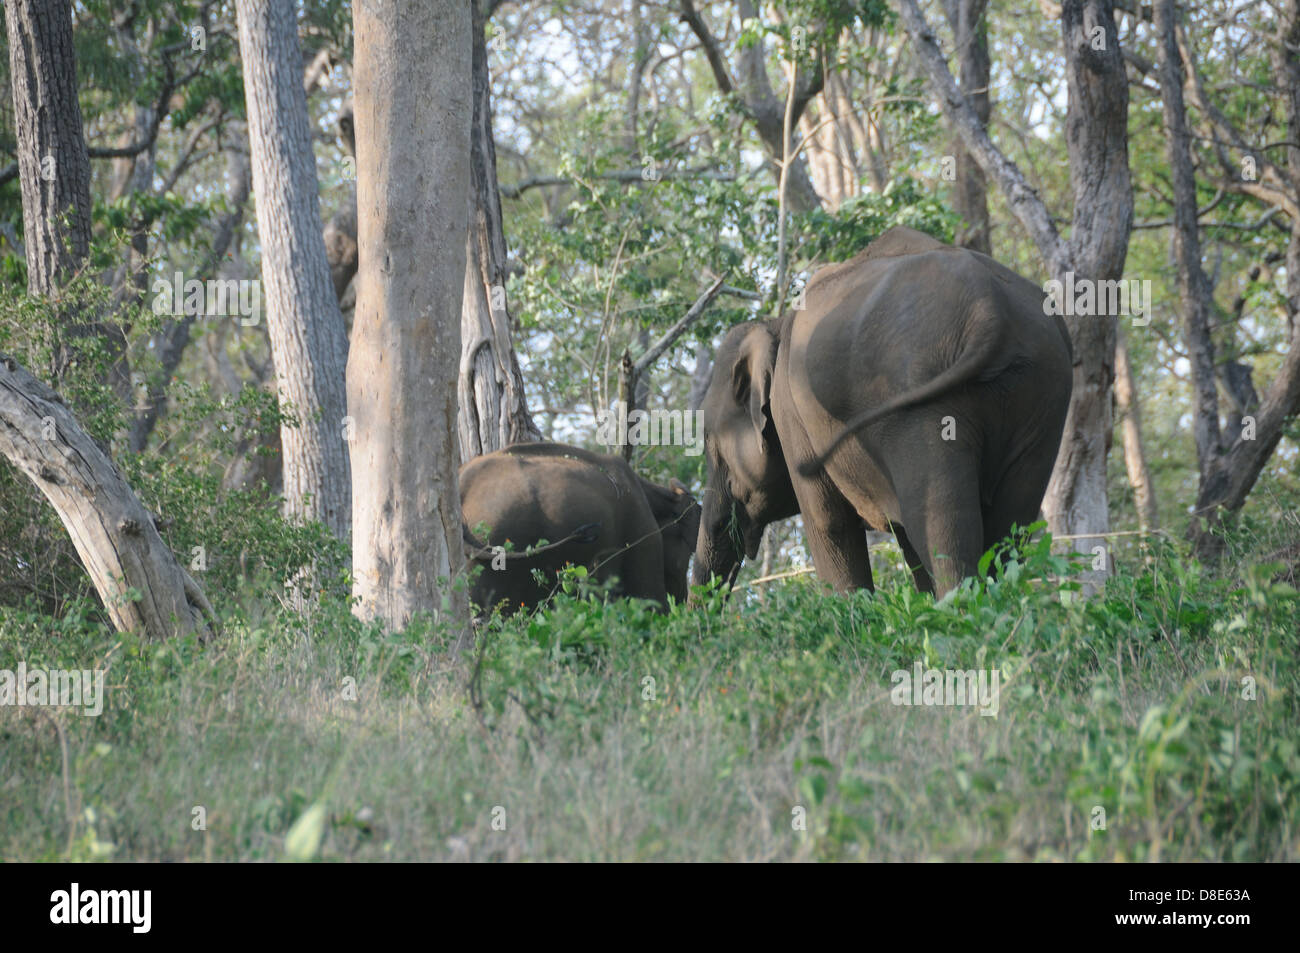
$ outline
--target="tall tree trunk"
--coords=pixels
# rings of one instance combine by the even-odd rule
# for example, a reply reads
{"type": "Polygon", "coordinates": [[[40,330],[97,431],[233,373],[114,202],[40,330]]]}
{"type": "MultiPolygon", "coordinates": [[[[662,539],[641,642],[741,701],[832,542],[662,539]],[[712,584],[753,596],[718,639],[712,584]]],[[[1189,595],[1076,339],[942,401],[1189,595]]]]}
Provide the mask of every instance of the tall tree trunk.
{"type": "Polygon", "coordinates": [[[348,535],[351,514],[349,460],[344,440],[346,409],[345,373],[347,341],[326,258],[320,218],[317,181],[297,33],[295,0],[237,0],[240,51],[243,67],[267,320],[280,402],[290,405],[298,422],[281,426],[285,505],[288,514],[322,522],[343,539],[348,535]]]}
{"type": "Polygon", "coordinates": [[[416,612],[446,612],[452,620],[467,621],[468,605],[462,587],[440,588],[464,565],[458,488],[457,373],[464,278],[470,167],[472,41],[470,8],[463,0],[372,0],[354,6],[356,120],[360,264],[357,303],[347,378],[349,407],[356,429],[351,445],[354,474],[353,563],[358,615],[403,627],[416,612]]]}
{"type": "MultiPolygon", "coordinates": [[[[1061,17],[1068,83],[1069,103],[1066,125],[1073,203],[1069,258],[1075,277],[1097,282],[1121,278],[1133,221],[1133,199],[1127,153],[1128,84],[1110,0],[1063,0],[1061,17]]],[[[1113,429],[1112,395],[1117,318],[1113,315],[1065,316],[1073,345],[1075,366],[1072,398],[1058,461],[1042,504],[1054,534],[1079,536],[1075,549],[1084,553],[1107,542],[1098,535],[1109,531],[1107,459],[1113,429]]]]}
{"type": "MultiPolygon", "coordinates": [[[[959,68],[958,75],[960,85],[981,125],[986,129],[991,115],[991,102],[989,94],[991,67],[984,16],[987,0],[945,0],[944,9],[954,35],[959,68]]],[[[982,169],[962,144],[959,136],[955,136],[952,145],[955,161],[955,178],[952,195],[954,209],[965,223],[954,238],[956,244],[987,254],[992,254],[990,223],[987,201],[987,180],[982,169]]]]}
{"type": "Polygon", "coordinates": [[[541,434],[528,412],[523,382],[510,334],[510,321],[505,292],[507,256],[498,183],[492,126],[491,95],[483,15],[479,0],[470,0],[473,11],[472,89],[473,101],[470,152],[471,183],[466,261],[461,322],[462,349],[458,379],[459,403],[458,424],[462,462],[516,442],[542,439],[541,434]]]}
{"type": "MultiPolygon", "coordinates": [[[[101,447],[82,430],[59,396],[9,358],[0,354],[0,453],[31,480],[57,511],[116,629],[154,639],[216,629],[215,617],[202,592],[165,545],[146,510],[101,447]]],[[[29,293],[44,297],[56,296],[61,285],[87,263],[90,235],[89,163],[78,102],[70,4],[64,0],[9,0],[5,6],[18,145],[29,293]]],[[[68,338],[102,331],[94,324],[72,324],[68,338]]],[[[56,363],[55,374],[74,352],[70,347],[56,363]]],[[[60,315],[56,330],[65,318],[78,323],[80,315],[60,315]]]]}
{"type": "MultiPolygon", "coordinates": [[[[31,295],[48,297],[87,262],[91,235],[90,168],[77,93],[71,9],[69,0],[11,0],[5,3],[18,164],[22,199],[28,290],[31,295]]],[[[59,313],[53,327],[52,353],[54,377],[61,378],[77,355],[77,339],[100,335],[113,353],[120,355],[126,346],[120,331],[78,313],[59,313]]]]}
{"type": "Polygon", "coordinates": [[[1193,394],[1193,425],[1199,472],[1205,474],[1221,452],[1215,350],[1211,334],[1212,301],[1210,284],[1202,264],[1195,176],[1192,159],[1192,142],[1187,123],[1183,94],[1183,68],[1176,37],[1177,14],[1170,0],[1156,0],[1154,14],[1159,43],[1159,73],[1167,160],[1172,181],[1174,224],[1171,239],[1186,342],[1190,359],[1193,394]]]}

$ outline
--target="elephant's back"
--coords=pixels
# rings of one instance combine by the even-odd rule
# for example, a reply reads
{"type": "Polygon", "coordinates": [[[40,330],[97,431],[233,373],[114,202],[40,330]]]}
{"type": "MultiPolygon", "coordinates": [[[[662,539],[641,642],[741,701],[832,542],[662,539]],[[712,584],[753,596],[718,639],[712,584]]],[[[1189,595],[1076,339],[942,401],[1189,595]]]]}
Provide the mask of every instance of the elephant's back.
{"type": "Polygon", "coordinates": [[[854,259],[852,268],[838,268],[831,281],[810,283],[806,310],[793,313],[785,342],[791,395],[800,416],[829,426],[929,384],[976,348],[992,355],[972,383],[994,384],[994,390],[1053,392],[1062,387],[1068,400],[1069,344],[1056,319],[1044,312],[1044,290],[982,254],[935,243],[933,247],[911,253],[854,259]]]}
{"type": "Polygon", "coordinates": [[[590,524],[598,524],[600,537],[618,534],[620,502],[630,495],[616,473],[587,458],[558,453],[524,454],[499,451],[472,460],[461,469],[462,515],[467,526],[488,525],[492,544],[502,544],[507,537],[517,545],[530,545],[541,539],[554,541],[590,524]]]}

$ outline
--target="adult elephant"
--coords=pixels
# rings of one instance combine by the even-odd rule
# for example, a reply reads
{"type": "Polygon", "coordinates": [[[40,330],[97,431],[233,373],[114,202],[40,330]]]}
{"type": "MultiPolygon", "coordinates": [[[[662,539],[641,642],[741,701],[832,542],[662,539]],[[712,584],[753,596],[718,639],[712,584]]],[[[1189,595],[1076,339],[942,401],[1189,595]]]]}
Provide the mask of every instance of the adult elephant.
{"type": "Polygon", "coordinates": [[[678,480],[666,487],[639,477],[623,459],[553,442],[520,443],[470,460],[460,470],[460,491],[468,555],[472,564],[483,567],[470,589],[472,602],[486,610],[502,604],[508,611],[536,606],[554,591],[556,573],[566,565],[585,566],[594,580],[613,581],[615,594],[651,600],[666,608],[668,595],[683,603],[687,597],[687,567],[698,533],[701,507],[678,480]],[[472,532],[483,524],[490,528],[485,539],[478,539],[472,532]]]}
{"type": "Polygon", "coordinates": [[[744,557],[755,557],[766,524],[801,513],[816,572],[837,589],[874,588],[865,533],[868,528],[893,529],[920,590],[945,592],[976,571],[981,554],[1017,524],[1035,521],[1058,449],[1071,393],[1072,354],[1063,321],[1045,313],[1043,290],[982,254],[949,246],[911,229],[894,227],[855,258],[819,271],[807,286],[805,308],[778,319],[739,325],[726,334],[702,408],[709,475],[693,580],[734,579],[744,557]]]}

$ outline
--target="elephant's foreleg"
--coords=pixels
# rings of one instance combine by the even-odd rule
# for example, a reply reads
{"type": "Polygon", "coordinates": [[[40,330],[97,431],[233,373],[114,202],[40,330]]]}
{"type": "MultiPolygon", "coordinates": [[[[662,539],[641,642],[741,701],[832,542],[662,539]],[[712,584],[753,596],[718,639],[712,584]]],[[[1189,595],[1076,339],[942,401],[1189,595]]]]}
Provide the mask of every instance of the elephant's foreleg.
{"type": "Polygon", "coordinates": [[[806,542],[819,576],[841,592],[862,588],[874,592],[874,584],[865,532],[862,521],[855,509],[834,488],[819,480],[795,486],[804,523],[806,542]]]}

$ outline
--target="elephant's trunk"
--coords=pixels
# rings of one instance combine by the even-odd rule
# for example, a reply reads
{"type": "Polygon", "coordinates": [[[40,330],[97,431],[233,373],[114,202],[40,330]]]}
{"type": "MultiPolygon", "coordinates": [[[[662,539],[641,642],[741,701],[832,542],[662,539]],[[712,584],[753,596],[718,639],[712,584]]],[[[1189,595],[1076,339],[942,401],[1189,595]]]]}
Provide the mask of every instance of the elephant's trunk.
{"type": "MultiPolygon", "coordinates": [[[[692,579],[693,585],[704,585],[714,577],[724,579],[730,586],[739,570],[743,557],[743,527],[739,525],[743,517],[743,509],[735,505],[731,495],[714,485],[705,489],[700,531],[697,540],[692,579]]],[[[718,484],[726,481],[713,481],[718,484]]]]}

